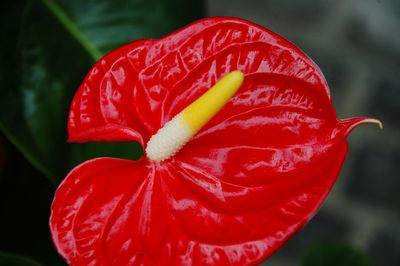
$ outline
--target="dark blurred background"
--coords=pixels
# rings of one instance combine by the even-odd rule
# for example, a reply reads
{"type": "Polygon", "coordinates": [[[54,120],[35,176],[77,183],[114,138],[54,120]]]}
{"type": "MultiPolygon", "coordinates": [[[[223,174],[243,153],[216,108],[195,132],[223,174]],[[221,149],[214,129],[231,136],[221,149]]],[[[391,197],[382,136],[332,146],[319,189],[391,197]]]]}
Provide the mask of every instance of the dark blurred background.
{"type": "Polygon", "coordinates": [[[71,167],[86,159],[104,155],[134,158],[140,153],[136,145],[128,144],[101,144],[68,145],[64,143],[66,138],[66,113],[73,94],[90,67],[99,56],[122,44],[138,38],[159,38],[200,17],[225,15],[245,18],[268,28],[289,39],[309,55],[321,68],[329,84],[338,117],[371,116],[382,119],[384,130],[372,125],[359,126],[348,138],[349,153],[335,187],[320,211],[302,231],[293,238],[264,265],[288,266],[300,265],[307,253],[314,248],[334,243],[342,243],[366,257],[375,265],[400,266],[400,29],[400,0],[253,0],[249,1],[231,0],[186,1],[182,0],[90,1],[21,0],[4,2],[1,21],[0,98],[0,265],[61,265],[65,265],[51,244],[48,226],[49,209],[55,188],[71,167]],[[20,255],[37,261],[16,257],[20,255]]]}

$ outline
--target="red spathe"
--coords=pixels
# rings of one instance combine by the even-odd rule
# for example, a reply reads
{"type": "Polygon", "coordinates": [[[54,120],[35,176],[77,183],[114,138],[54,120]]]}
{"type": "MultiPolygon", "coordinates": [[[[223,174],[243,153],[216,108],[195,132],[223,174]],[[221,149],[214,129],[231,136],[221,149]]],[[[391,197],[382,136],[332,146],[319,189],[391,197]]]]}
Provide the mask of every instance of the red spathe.
{"type": "Polygon", "coordinates": [[[253,23],[239,19],[218,17],[201,20],[160,40],[141,40],[133,42],[112,52],[96,63],[85,79],[73,100],[68,122],[69,142],[103,141],[137,141],[144,145],[155,132],[225,75],[237,69],[245,73],[245,82],[234,97],[189,143],[172,158],[158,163],[150,161],[144,156],[138,161],[109,158],[100,158],[83,163],[70,172],[57,191],[53,203],[50,223],[53,239],[58,251],[72,265],[253,265],[267,258],[281,246],[313,216],[330,190],[338,174],[347,150],[346,136],[355,125],[364,122],[362,118],[337,120],[326,82],[318,67],[300,50],[283,38],[253,23]]]}

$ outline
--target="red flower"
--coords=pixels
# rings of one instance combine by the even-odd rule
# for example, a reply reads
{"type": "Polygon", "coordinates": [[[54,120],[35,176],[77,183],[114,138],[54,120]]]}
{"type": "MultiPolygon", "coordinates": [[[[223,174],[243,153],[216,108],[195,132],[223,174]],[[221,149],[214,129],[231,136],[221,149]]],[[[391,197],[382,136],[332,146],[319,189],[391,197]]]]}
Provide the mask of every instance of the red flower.
{"type": "Polygon", "coordinates": [[[152,135],[166,123],[229,72],[238,69],[245,73],[245,80],[239,91],[215,117],[188,143],[173,158],[155,163],[144,156],[138,161],[109,158],[99,158],[83,163],[70,172],[57,191],[52,208],[50,224],[53,238],[58,250],[71,265],[248,265],[262,261],[274,252],[312,217],[327,195],[337,176],[347,151],[346,136],[354,126],[364,122],[376,122],[376,120],[359,118],[340,120],[336,118],[326,82],[318,67],[296,47],[281,37],[255,24],[235,18],[212,18],[199,21],[160,40],[142,40],[133,42],[112,52],[99,61],[88,74],[73,100],[68,122],[69,142],[101,141],[138,141],[144,146],[152,135]]]}

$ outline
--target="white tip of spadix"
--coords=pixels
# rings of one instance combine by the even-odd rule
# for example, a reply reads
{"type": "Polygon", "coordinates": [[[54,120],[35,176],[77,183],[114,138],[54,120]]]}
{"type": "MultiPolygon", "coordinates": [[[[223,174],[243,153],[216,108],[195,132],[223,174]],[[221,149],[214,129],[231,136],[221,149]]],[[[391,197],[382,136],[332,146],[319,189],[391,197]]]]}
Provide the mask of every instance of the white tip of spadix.
{"type": "Polygon", "coordinates": [[[193,132],[184,123],[181,115],[179,114],[168,122],[153,135],[147,144],[146,150],[146,154],[149,159],[153,161],[162,161],[168,159],[174,155],[178,151],[188,142],[193,135],[193,132]]]}

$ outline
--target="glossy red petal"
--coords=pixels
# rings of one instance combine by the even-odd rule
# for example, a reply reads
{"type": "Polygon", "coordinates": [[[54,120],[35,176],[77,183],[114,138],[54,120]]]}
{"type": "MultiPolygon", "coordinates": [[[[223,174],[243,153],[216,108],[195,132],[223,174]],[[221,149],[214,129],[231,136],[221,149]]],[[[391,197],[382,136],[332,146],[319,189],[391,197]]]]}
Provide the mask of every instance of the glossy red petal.
{"type": "Polygon", "coordinates": [[[123,141],[136,140],[143,144],[164,124],[177,112],[186,106],[228,72],[237,69],[242,70],[245,74],[258,73],[274,73],[301,79],[323,93],[329,99],[329,92],[324,79],[317,66],[296,47],[281,37],[255,24],[237,18],[212,18],[199,21],[158,41],[144,40],[134,42],[112,52],[96,63],[85,79],[73,100],[68,122],[69,140],[73,142],[100,141],[123,141]],[[195,85],[194,89],[187,86],[187,79],[193,80],[192,75],[203,75],[195,85]],[[176,95],[180,98],[175,100],[176,95]]]}
{"type": "Polygon", "coordinates": [[[197,22],[160,40],[144,40],[131,43],[109,54],[96,64],[84,81],[73,101],[68,123],[70,141],[137,141],[144,145],[152,134],[229,72],[238,69],[245,73],[245,81],[239,91],[207,125],[171,159],[158,163],[143,158],[138,162],[107,158],[90,161],[79,166],[70,173],[57,191],[52,208],[51,227],[53,238],[60,253],[73,265],[254,265],[272,254],[313,216],[332,187],[346,154],[347,148],[345,137],[359,123],[379,121],[361,118],[337,120],[324,77],[316,65],[302,52],[283,38],[255,24],[236,18],[209,18],[197,22]]]}
{"type": "Polygon", "coordinates": [[[143,146],[143,141],[144,133],[142,123],[138,118],[134,107],[135,103],[134,98],[134,86],[138,81],[138,73],[145,65],[142,59],[147,52],[147,47],[154,42],[146,39],[142,41],[137,41],[122,47],[110,53],[95,64],[86,77],[73,99],[70,110],[68,121],[69,142],[104,141],[135,141],[140,142],[143,146]]]}
{"type": "Polygon", "coordinates": [[[326,100],[330,100],[329,91],[323,76],[316,65],[296,47],[281,37],[255,24],[238,19],[228,18],[214,18],[203,20],[189,26],[184,30],[171,35],[177,38],[179,45],[169,41],[168,37],[159,41],[162,45],[174,47],[167,54],[154,61],[152,65],[147,66],[139,75],[141,81],[136,91],[137,113],[145,120],[148,131],[153,134],[176,114],[198,97],[225,75],[231,71],[238,69],[247,75],[257,73],[264,73],[280,75],[300,79],[318,92],[326,100]],[[197,32],[186,37],[184,42],[180,41],[187,30],[192,28],[196,28],[197,32]],[[208,25],[203,29],[199,29],[200,26],[208,25]],[[161,115],[148,115],[155,113],[161,115]]]}
{"type": "Polygon", "coordinates": [[[317,166],[282,180],[263,186],[247,186],[231,184],[192,166],[172,161],[164,165],[155,165],[145,160],[133,161],[105,158],[89,161],[72,170],[58,190],[52,208],[52,213],[50,222],[53,239],[59,251],[71,265],[250,265],[262,260],[271,254],[310,219],[310,214],[316,211],[332,185],[338,172],[346,150],[346,145],[335,145],[336,158],[326,156],[319,161],[317,166]],[[282,195],[275,192],[283,191],[282,195]]]}
{"type": "MultiPolygon", "coordinates": [[[[338,145],[335,149],[337,157],[326,157],[318,162],[317,166],[265,185],[252,186],[238,185],[221,180],[219,176],[186,164],[181,164],[177,174],[182,176],[183,180],[182,185],[170,186],[178,189],[174,191],[177,207],[171,206],[181,227],[191,239],[196,240],[213,250],[218,250],[218,256],[212,259],[210,265],[252,265],[265,259],[278,249],[292,235],[311,219],[330,189],[340,169],[346,150],[346,145],[338,145]]],[[[207,253],[201,253],[198,259],[209,259],[207,253]]]]}

